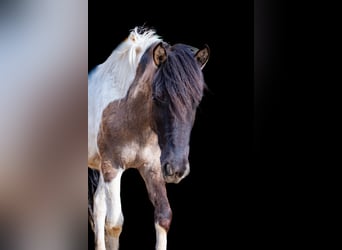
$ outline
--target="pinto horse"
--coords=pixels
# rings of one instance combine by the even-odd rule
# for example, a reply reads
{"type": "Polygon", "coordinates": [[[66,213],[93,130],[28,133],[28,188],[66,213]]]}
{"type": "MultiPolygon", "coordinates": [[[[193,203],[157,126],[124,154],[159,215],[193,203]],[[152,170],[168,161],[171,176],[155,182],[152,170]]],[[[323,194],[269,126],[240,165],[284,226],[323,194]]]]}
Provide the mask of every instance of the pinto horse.
{"type": "Polygon", "coordinates": [[[135,28],[124,42],[117,47],[108,59],[89,74],[88,135],[88,167],[97,170],[98,176],[94,190],[93,201],[89,208],[90,220],[95,236],[95,246],[97,250],[119,248],[119,238],[124,221],[121,207],[120,188],[121,176],[127,168],[134,168],[138,170],[145,183],[150,200],[154,207],[154,218],[156,234],[156,250],[167,250],[167,234],[172,218],[172,213],[166,192],[166,183],[178,183],[189,174],[190,168],[188,159],[190,135],[195,121],[196,111],[206,87],[202,70],[209,58],[210,50],[206,44],[201,50],[185,44],[177,44],[171,45],[161,40],[154,30],[143,28],[135,28]]]}

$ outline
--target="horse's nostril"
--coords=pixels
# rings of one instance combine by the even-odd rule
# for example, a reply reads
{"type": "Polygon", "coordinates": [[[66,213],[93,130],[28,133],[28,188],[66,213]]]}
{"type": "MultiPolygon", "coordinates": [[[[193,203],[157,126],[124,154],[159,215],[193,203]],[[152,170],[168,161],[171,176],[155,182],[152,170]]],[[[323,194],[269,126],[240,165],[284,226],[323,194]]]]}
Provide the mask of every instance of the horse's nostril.
{"type": "Polygon", "coordinates": [[[176,171],[175,173],[175,177],[176,176],[179,178],[183,176],[184,172],[182,171],[176,171]]]}
{"type": "Polygon", "coordinates": [[[173,170],[171,166],[171,164],[167,163],[164,165],[165,174],[168,176],[172,176],[173,174],[173,170]]]}

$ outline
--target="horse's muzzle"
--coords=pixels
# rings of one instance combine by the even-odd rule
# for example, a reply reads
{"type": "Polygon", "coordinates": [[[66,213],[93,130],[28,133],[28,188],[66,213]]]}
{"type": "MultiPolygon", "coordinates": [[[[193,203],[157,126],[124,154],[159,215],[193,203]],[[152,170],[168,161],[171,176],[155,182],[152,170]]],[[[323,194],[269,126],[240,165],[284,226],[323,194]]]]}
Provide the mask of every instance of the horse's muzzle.
{"type": "Polygon", "coordinates": [[[185,177],[189,174],[190,170],[189,163],[181,167],[179,166],[175,166],[167,162],[162,167],[163,174],[164,178],[167,183],[178,183],[185,177]]]}

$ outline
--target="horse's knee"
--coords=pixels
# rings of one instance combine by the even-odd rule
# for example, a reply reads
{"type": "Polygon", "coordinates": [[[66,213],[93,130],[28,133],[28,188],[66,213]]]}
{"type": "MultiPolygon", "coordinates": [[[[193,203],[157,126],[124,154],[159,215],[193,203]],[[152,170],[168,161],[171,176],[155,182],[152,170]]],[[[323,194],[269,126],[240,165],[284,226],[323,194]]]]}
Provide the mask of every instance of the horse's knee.
{"type": "Polygon", "coordinates": [[[118,225],[114,226],[106,225],[105,230],[106,231],[106,235],[117,238],[119,238],[120,235],[122,231],[122,225],[118,225]]]}
{"type": "Polygon", "coordinates": [[[158,223],[158,225],[165,229],[166,232],[168,232],[171,224],[172,218],[172,210],[169,208],[162,211],[161,211],[157,214],[156,215],[156,223],[158,223]]]}
{"type": "Polygon", "coordinates": [[[105,224],[105,228],[107,235],[118,238],[120,235],[121,234],[124,220],[122,212],[121,212],[119,217],[118,218],[114,220],[115,219],[109,219],[108,221],[108,217],[105,224]]]}

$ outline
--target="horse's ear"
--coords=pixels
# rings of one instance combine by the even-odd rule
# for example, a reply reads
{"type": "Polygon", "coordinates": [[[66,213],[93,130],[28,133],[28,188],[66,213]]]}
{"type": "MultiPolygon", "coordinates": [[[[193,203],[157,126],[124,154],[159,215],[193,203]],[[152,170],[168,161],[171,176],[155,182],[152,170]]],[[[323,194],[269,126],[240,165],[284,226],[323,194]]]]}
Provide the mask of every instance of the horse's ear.
{"type": "Polygon", "coordinates": [[[208,45],[206,44],[205,43],[204,48],[201,49],[196,52],[195,57],[199,64],[201,68],[202,69],[203,69],[207,62],[208,62],[210,54],[210,49],[208,45]]]}
{"type": "Polygon", "coordinates": [[[166,60],[167,56],[165,48],[164,49],[163,44],[161,41],[160,43],[156,45],[153,51],[153,57],[155,65],[158,66],[166,60]]]}

